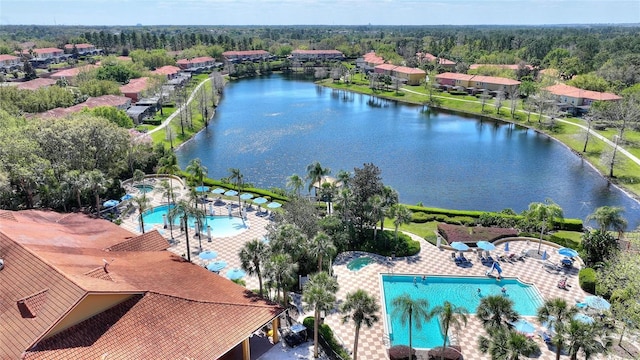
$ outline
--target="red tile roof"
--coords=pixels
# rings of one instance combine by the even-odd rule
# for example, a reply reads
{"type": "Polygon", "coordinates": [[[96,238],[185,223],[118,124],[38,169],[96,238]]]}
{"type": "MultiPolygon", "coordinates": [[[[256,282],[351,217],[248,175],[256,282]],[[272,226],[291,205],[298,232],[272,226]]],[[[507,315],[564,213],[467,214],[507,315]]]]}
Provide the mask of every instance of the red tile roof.
{"type": "Polygon", "coordinates": [[[44,54],[58,52],[63,52],[63,50],[56,48],[39,48],[37,49],[33,49],[33,52],[39,54],[44,54]]]}
{"type": "Polygon", "coordinates": [[[375,65],[384,64],[385,62],[383,58],[375,54],[377,53],[373,52],[369,52],[364,55],[363,58],[365,62],[374,64],[375,65]]]}
{"type": "MultiPolygon", "coordinates": [[[[83,44],[75,44],[76,49],[81,49],[94,48],[95,46],[91,44],[85,43],[81,43],[83,44]]],[[[67,50],[72,50],[74,46],[74,44],[65,44],[64,48],[67,50]]]]}
{"type": "MultiPolygon", "coordinates": [[[[518,64],[471,64],[469,68],[473,70],[482,67],[491,67],[505,69],[517,70],[519,66],[518,64]]],[[[533,69],[534,68],[530,65],[526,64],[525,66],[529,69],[533,69]]]]}
{"type": "Polygon", "coordinates": [[[59,214],[54,212],[30,210],[10,213],[16,221],[0,211],[0,247],[5,264],[1,274],[0,311],[3,329],[0,333],[0,358],[52,359],[83,358],[101,358],[105,353],[111,358],[219,358],[284,310],[258,297],[247,289],[167,251],[147,251],[158,247],[157,232],[137,236],[105,220],[96,220],[82,214],[59,214]],[[119,294],[118,303],[86,320],[49,337],[48,332],[57,324],[61,324],[76,305],[83,307],[91,306],[91,300],[101,294],[119,294]],[[119,246],[129,251],[106,251],[119,246]]]}
{"type": "Polygon", "coordinates": [[[16,84],[16,88],[26,90],[36,90],[42,87],[53,86],[56,82],[56,80],[47,78],[37,78],[32,80],[16,84]]]}
{"type": "Polygon", "coordinates": [[[619,100],[622,98],[619,96],[611,93],[591,91],[587,90],[580,89],[575,87],[563,84],[557,84],[544,88],[544,89],[555,95],[560,96],[566,96],[575,98],[579,98],[588,99],[596,101],[610,101],[619,100]]]}
{"type": "MultiPolygon", "coordinates": [[[[415,55],[420,59],[424,59],[424,60],[432,62],[437,60],[438,58],[438,57],[435,56],[429,53],[420,53],[420,52],[415,55]]],[[[439,59],[439,64],[444,65],[455,65],[457,64],[453,61],[444,58],[440,58],[439,59]]]]}
{"type": "Polygon", "coordinates": [[[380,69],[388,71],[393,71],[406,74],[423,74],[427,75],[425,71],[417,68],[413,68],[401,66],[397,66],[392,64],[383,64],[375,66],[375,69],[380,69]]]}
{"type": "Polygon", "coordinates": [[[0,54],[0,61],[12,60],[16,60],[19,59],[18,57],[10,55],[2,54],[0,54]]]}
{"type": "Polygon", "coordinates": [[[211,57],[196,57],[198,58],[188,59],[181,59],[177,61],[177,64],[197,64],[209,62],[214,61],[215,59],[211,57]]]}
{"type": "Polygon", "coordinates": [[[146,77],[141,77],[143,78],[131,79],[129,83],[120,87],[120,91],[124,94],[136,94],[141,92],[147,88],[147,82],[148,78],[146,77]]]}
{"type": "Polygon", "coordinates": [[[170,75],[178,73],[181,69],[178,67],[170,65],[168,65],[155,69],[157,70],[155,70],[151,72],[155,74],[166,75],[170,75]]]}
{"type": "Polygon", "coordinates": [[[52,79],[71,78],[77,76],[80,72],[87,71],[97,68],[98,68],[98,66],[89,64],[90,65],[81,66],[63,70],[53,73],[51,76],[52,79]]]}
{"type": "Polygon", "coordinates": [[[165,238],[161,236],[157,230],[153,230],[153,231],[145,233],[109,247],[107,250],[112,251],[157,251],[166,250],[169,246],[169,244],[165,238]]]}
{"type": "Polygon", "coordinates": [[[81,111],[85,108],[93,108],[103,106],[125,107],[132,101],[128,98],[123,96],[111,95],[102,95],[102,96],[90,98],[84,102],[67,108],[57,108],[38,114],[38,117],[43,118],[58,118],[66,116],[73,113],[81,111]]]}
{"type": "Polygon", "coordinates": [[[266,55],[270,54],[267,51],[263,50],[252,50],[248,51],[227,51],[222,53],[223,56],[243,56],[262,55],[266,55]]]}
{"type": "Polygon", "coordinates": [[[291,54],[313,55],[333,54],[334,55],[343,55],[343,53],[337,50],[295,50],[291,52],[293,53],[291,54]]]}
{"type": "Polygon", "coordinates": [[[436,79],[446,79],[468,81],[472,81],[503,85],[518,85],[521,83],[515,80],[506,78],[489,76],[473,75],[457,73],[453,73],[447,72],[448,73],[443,73],[436,76],[436,79]]]}

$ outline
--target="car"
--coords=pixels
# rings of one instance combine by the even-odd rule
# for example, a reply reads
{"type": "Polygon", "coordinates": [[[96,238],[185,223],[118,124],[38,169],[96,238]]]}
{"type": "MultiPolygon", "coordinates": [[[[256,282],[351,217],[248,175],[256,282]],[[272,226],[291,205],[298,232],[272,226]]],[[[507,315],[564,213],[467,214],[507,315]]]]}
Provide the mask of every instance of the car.
{"type": "Polygon", "coordinates": [[[295,324],[285,331],[283,335],[283,339],[288,346],[293,348],[307,341],[307,337],[306,326],[299,324],[295,324]]]}

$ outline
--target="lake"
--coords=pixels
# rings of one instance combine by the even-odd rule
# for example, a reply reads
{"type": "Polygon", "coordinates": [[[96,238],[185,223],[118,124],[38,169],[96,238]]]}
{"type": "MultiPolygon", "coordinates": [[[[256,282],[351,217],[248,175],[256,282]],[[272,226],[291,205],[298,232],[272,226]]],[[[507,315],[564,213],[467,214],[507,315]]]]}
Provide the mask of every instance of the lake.
{"type": "Polygon", "coordinates": [[[231,82],[227,85],[223,98],[210,125],[177,151],[180,166],[184,168],[191,159],[199,157],[208,169],[208,176],[217,179],[229,176],[228,168],[240,168],[245,180],[260,188],[285,187],[287,177],[296,173],[304,178],[307,165],[317,160],[335,174],[340,170],[352,171],[366,163],[373,163],[381,169],[384,183],[397,190],[403,203],[454,209],[498,211],[507,207],[521,213],[532,202],[541,202],[549,197],[562,207],[566,217],[585,219],[595,208],[605,205],[623,206],[631,228],[640,224],[640,204],[616,188],[579,157],[551,138],[528,129],[431,110],[423,111],[423,106],[412,106],[364,95],[320,87],[308,81],[288,79],[280,75],[263,77],[231,82]]]}

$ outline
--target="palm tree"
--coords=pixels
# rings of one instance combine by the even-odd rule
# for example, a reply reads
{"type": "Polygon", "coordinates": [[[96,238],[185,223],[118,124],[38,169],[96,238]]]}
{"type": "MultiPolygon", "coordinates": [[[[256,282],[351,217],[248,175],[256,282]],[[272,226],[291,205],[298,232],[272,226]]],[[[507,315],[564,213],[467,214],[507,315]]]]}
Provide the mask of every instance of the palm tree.
{"type": "Polygon", "coordinates": [[[342,220],[345,221],[349,218],[352,206],[354,205],[354,199],[353,192],[348,188],[343,188],[338,194],[336,200],[342,220]]]}
{"type": "Polygon", "coordinates": [[[199,158],[193,158],[188,164],[186,168],[185,167],[186,172],[190,174],[192,181],[197,181],[200,186],[204,186],[203,182],[208,173],[208,169],[204,166],[199,158]]]}
{"type": "Polygon", "coordinates": [[[63,180],[68,186],[75,197],[76,202],[77,200],[78,209],[81,209],[82,207],[81,197],[83,192],[87,189],[87,181],[86,177],[81,174],[79,170],[72,170],[67,172],[63,176],[63,180]]]}
{"type": "Polygon", "coordinates": [[[303,291],[303,296],[302,300],[307,304],[307,309],[314,309],[314,357],[318,359],[318,337],[319,333],[318,329],[320,320],[320,315],[321,311],[326,311],[330,310],[334,307],[336,300],[336,294],[338,290],[338,284],[336,279],[330,276],[325,272],[320,272],[311,276],[309,280],[305,285],[303,291]]]}
{"type": "Polygon", "coordinates": [[[245,243],[239,254],[242,269],[246,271],[250,275],[258,275],[259,287],[260,296],[263,296],[263,279],[262,266],[269,254],[269,248],[266,243],[258,239],[253,239],[245,243]]]}
{"type": "Polygon", "coordinates": [[[625,210],[621,207],[607,206],[603,206],[598,208],[591,214],[587,217],[587,221],[594,220],[598,225],[601,231],[608,231],[613,230],[619,232],[621,232],[625,230],[627,226],[627,220],[621,215],[625,210]]]}
{"type": "Polygon", "coordinates": [[[241,172],[239,168],[230,168],[229,170],[230,174],[229,179],[230,181],[234,181],[235,179],[235,183],[236,189],[238,193],[238,205],[241,206],[241,200],[240,195],[242,188],[243,180],[244,176],[241,172]]]}
{"type": "Polygon", "coordinates": [[[364,324],[371,329],[372,325],[380,320],[377,314],[380,310],[379,306],[376,302],[375,298],[371,296],[364,290],[359,289],[354,292],[347,294],[345,302],[341,305],[340,310],[341,313],[345,314],[342,319],[343,324],[348,322],[351,318],[355,325],[355,335],[353,353],[353,360],[357,360],[357,355],[360,327],[364,324]]]}
{"type": "Polygon", "coordinates": [[[479,350],[484,354],[489,354],[491,359],[518,360],[522,356],[528,356],[539,351],[539,347],[533,340],[529,339],[523,334],[517,332],[510,329],[499,328],[493,329],[489,332],[489,337],[479,336],[479,350]]]}
{"type": "MultiPolygon", "coordinates": [[[[384,208],[388,209],[395,204],[397,204],[399,200],[399,195],[397,191],[391,187],[389,186],[383,186],[382,198],[384,203],[384,208]]],[[[382,232],[384,228],[384,218],[383,218],[380,224],[380,231],[382,232]]]]}
{"type": "Polygon", "coordinates": [[[412,213],[406,206],[399,204],[394,204],[389,210],[389,215],[393,220],[395,227],[395,240],[397,243],[398,237],[398,230],[400,225],[410,223],[412,218],[412,213]]]}
{"type": "MultiPolygon", "coordinates": [[[[143,171],[139,169],[135,169],[133,173],[133,179],[134,183],[140,183],[144,186],[145,175],[146,175],[143,171]]],[[[145,192],[142,193],[145,194],[145,192]]]]}
{"type": "Polygon", "coordinates": [[[191,252],[190,247],[188,230],[188,219],[196,210],[191,204],[191,203],[185,200],[179,200],[169,211],[168,217],[171,219],[180,218],[181,228],[185,229],[185,235],[187,255],[187,259],[189,262],[191,261],[190,256],[191,252]]]}
{"type": "MultiPolygon", "coordinates": [[[[169,174],[169,180],[171,189],[173,189],[173,177],[175,174],[180,172],[180,168],[178,164],[176,155],[172,152],[160,159],[159,165],[160,165],[157,171],[161,174],[169,174]]],[[[172,190],[170,195],[172,200],[175,201],[174,195],[172,190]]]]}
{"type": "Polygon", "coordinates": [[[323,232],[319,232],[312,240],[309,245],[309,249],[308,250],[310,254],[318,259],[318,272],[322,271],[322,261],[324,256],[330,257],[334,255],[337,250],[331,238],[327,234],[323,232]]]}
{"type": "Polygon", "coordinates": [[[519,315],[513,308],[513,301],[506,297],[498,295],[491,296],[487,296],[482,298],[476,311],[476,315],[481,321],[485,329],[489,330],[508,327],[510,322],[518,321],[519,315]]]}
{"type": "Polygon", "coordinates": [[[270,241],[270,246],[274,252],[285,253],[291,256],[292,260],[296,262],[305,250],[303,244],[307,244],[307,238],[300,228],[292,224],[285,223],[285,224],[278,226],[276,229],[275,237],[270,241]]]}
{"type": "Polygon", "coordinates": [[[348,188],[351,180],[351,173],[347,171],[343,170],[340,170],[336,175],[337,182],[344,188],[348,188]]]}
{"type": "Polygon", "coordinates": [[[613,343],[613,339],[609,337],[609,331],[607,327],[597,323],[588,324],[574,319],[570,319],[565,329],[569,354],[571,360],[577,360],[578,353],[581,349],[586,359],[589,359],[592,355],[606,352],[613,343]]]}
{"type": "Polygon", "coordinates": [[[100,195],[106,192],[107,188],[110,184],[110,180],[106,178],[103,172],[99,170],[92,170],[85,174],[85,181],[89,190],[93,193],[95,201],[96,211],[96,215],[99,216],[101,203],[100,202],[100,195]]]}
{"type": "MultiPolygon", "coordinates": [[[[323,176],[329,175],[331,171],[329,168],[323,168],[321,164],[317,160],[307,166],[306,171],[307,169],[307,178],[310,182],[308,190],[310,191],[314,187],[316,183],[321,186],[320,182],[321,182],[323,176]]],[[[317,187],[314,190],[316,197],[317,195],[317,187]]]]}
{"type": "Polygon", "coordinates": [[[444,349],[446,349],[450,325],[452,325],[458,330],[461,328],[462,324],[467,325],[467,316],[468,312],[465,308],[453,305],[448,301],[444,301],[443,305],[437,306],[431,311],[430,316],[437,316],[444,334],[444,340],[442,348],[442,359],[444,359],[444,349]]]}
{"type": "Polygon", "coordinates": [[[528,220],[536,222],[540,227],[540,237],[538,249],[538,255],[540,252],[543,234],[546,230],[552,227],[554,222],[559,221],[563,219],[563,211],[561,207],[556,204],[550,199],[546,199],[544,203],[531,203],[525,214],[525,216],[528,220]]]}
{"type": "Polygon", "coordinates": [[[573,318],[573,317],[577,312],[577,308],[574,306],[570,306],[563,298],[553,298],[545,301],[543,305],[537,310],[537,317],[540,322],[547,322],[549,326],[554,328],[556,335],[552,338],[552,342],[556,347],[556,360],[560,360],[560,354],[564,344],[564,339],[563,337],[565,329],[565,323],[573,318]]]}
{"type": "MultiPolygon", "coordinates": [[[[379,195],[375,195],[368,199],[368,200],[371,217],[378,220],[384,224],[384,218],[386,211],[385,204],[383,198],[379,195]]],[[[374,242],[377,238],[377,227],[378,226],[374,225],[374,242]]]]}
{"type": "MultiPolygon", "coordinates": [[[[280,301],[280,290],[282,289],[284,294],[284,284],[293,279],[298,268],[298,264],[294,262],[289,254],[283,253],[274,253],[267,262],[265,272],[276,282],[276,301],[280,301]]],[[[287,298],[286,297],[283,293],[283,298],[287,298]]],[[[284,303],[284,300],[280,303],[284,303]]]]}
{"type": "Polygon", "coordinates": [[[412,333],[413,321],[415,318],[415,326],[417,330],[420,330],[422,325],[422,321],[428,321],[430,318],[430,313],[428,312],[429,304],[426,299],[413,299],[410,295],[406,293],[392,300],[393,311],[392,316],[399,316],[402,325],[408,323],[409,327],[409,347],[411,352],[412,348],[412,333]]]}
{"type": "Polygon", "coordinates": [[[150,200],[143,194],[144,195],[137,197],[135,197],[132,199],[134,203],[138,208],[139,214],[139,219],[141,231],[144,235],[145,231],[143,215],[143,213],[149,208],[150,200]]]}
{"type": "Polygon", "coordinates": [[[300,196],[300,191],[304,186],[304,182],[302,178],[297,174],[293,173],[295,174],[293,174],[287,178],[287,181],[286,186],[299,196],[300,196]]]}

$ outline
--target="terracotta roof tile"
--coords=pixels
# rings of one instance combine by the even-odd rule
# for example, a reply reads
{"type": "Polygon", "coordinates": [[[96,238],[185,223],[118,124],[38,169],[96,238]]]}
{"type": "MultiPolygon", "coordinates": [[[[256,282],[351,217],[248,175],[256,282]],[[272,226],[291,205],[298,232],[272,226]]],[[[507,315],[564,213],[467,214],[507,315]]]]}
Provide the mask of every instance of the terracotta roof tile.
{"type": "Polygon", "coordinates": [[[19,59],[18,57],[10,55],[2,54],[0,54],[0,61],[12,60],[16,60],[19,59]]]}
{"type": "Polygon", "coordinates": [[[292,54],[315,55],[329,54],[338,55],[343,55],[343,53],[337,50],[295,50],[291,52],[293,53],[292,54]]]}
{"type": "Polygon", "coordinates": [[[397,66],[392,64],[381,64],[376,66],[375,65],[375,69],[380,69],[389,71],[393,71],[406,74],[423,74],[427,75],[425,71],[417,68],[413,68],[401,66],[397,66]]]}
{"type": "Polygon", "coordinates": [[[56,84],[56,80],[47,78],[37,78],[32,80],[20,83],[17,84],[16,88],[24,90],[36,90],[42,87],[52,86],[52,85],[56,84]]]}
{"type": "Polygon", "coordinates": [[[62,49],[54,48],[36,48],[38,49],[33,49],[33,52],[39,54],[58,53],[62,53],[63,51],[62,49]]]}
{"type": "Polygon", "coordinates": [[[12,212],[8,211],[0,211],[0,220],[6,220],[17,221],[12,212]]]}
{"type": "Polygon", "coordinates": [[[266,55],[270,54],[267,51],[263,50],[251,50],[247,51],[226,51],[221,54],[224,56],[243,56],[262,55],[266,55]]]}
{"type": "MultiPolygon", "coordinates": [[[[421,59],[432,62],[437,60],[438,58],[432,54],[428,53],[420,53],[420,52],[415,55],[420,59],[421,59]]],[[[453,65],[457,64],[455,62],[445,58],[439,58],[439,62],[439,64],[444,65],[453,65]]]]}
{"type": "Polygon", "coordinates": [[[175,66],[169,65],[165,66],[163,66],[153,71],[151,73],[165,75],[170,75],[178,73],[180,70],[180,68],[175,66]]]}
{"type": "Polygon", "coordinates": [[[87,271],[84,275],[94,278],[95,278],[108,281],[113,281],[113,280],[109,275],[107,271],[107,266],[105,263],[105,266],[99,267],[93,270],[87,271]]]}
{"type": "Polygon", "coordinates": [[[37,316],[37,314],[42,308],[46,302],[49,289],[44,289],[30,296],[17,300],[18,307],[23,317],[28,317],[32,318],[37,316]]]}
{"type": "Polygon", "coordinates": [[[89,65],[81,66],[63,70],[57,72],[51,75],[51,78],[54,79],[68,78],[72,78],[76,76],[81,72],[85,71],[89,71],[93,69],[98,68],[98,66],[90,64],[89,65]]]}
{"type": "Polygon", "coordinates": [[[143,78],[131,79],[129,83],[120,87],[120,91],[124,94],[138,93],[146,89],[147,87],[147,82],[148,78],[146,77],[141,77],[143,78]]]}
{"type": "Polygon", "coordinates": [[[447,72],[448,73],[443,73],[436,76],[436,79],[448,79],[468,81],[473,81],[504,85],[518,85],[521,83],[515,80],[506,78],[489,76],[473,75],[457,73],[453,73],[447,72]]]}
{"type": "Polygon", "coordinates": [[[165,250],[169,247],[169,243],[167,241],[157,230],[153,230],[153,231],[145,233],[109,247],[107,251],[158,251],[165,250]]]}
{"type": "Polygon", "coordinates": [[[619,96],[611,93],[591,91],[587,90],[580,89],[575,87],[563,84],[558,84],[543,88],[555,95],[560,96],[567,96],[571,97],[578,98],[588,99],[596,101],[608,101],[619,100],[622,98],[619,96]]]}
{"type": "Polygon", "coordinates": [[[95,48],[95,46],[91,44],[86,43],[82,43],[82,44],[65,44],[64,48],[67,50],[72,50],[74,46],[75,45],[76,49],[82,49],[95,48]]]}
{"type": "MultiPolygon", "coordinates": [[[[469,69],[477,69],[481,67],[490,67],[504,69],[517,70],[519,66],[518,64],[474,64],[470,65],[469,69]]],[[[528,64],[524,66],[528,68],[529,69],[533,69],[533,67],[532,66],[528,64]]]]}

